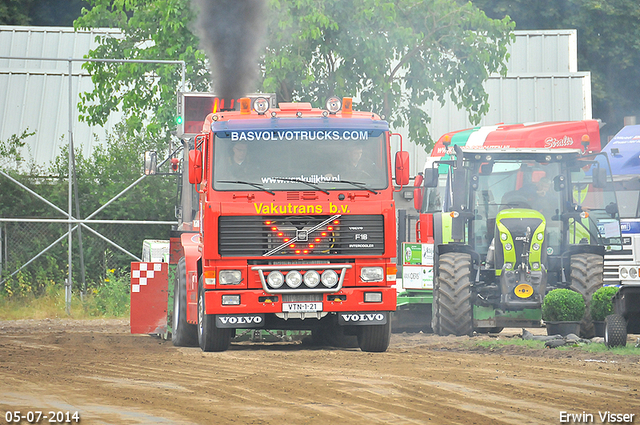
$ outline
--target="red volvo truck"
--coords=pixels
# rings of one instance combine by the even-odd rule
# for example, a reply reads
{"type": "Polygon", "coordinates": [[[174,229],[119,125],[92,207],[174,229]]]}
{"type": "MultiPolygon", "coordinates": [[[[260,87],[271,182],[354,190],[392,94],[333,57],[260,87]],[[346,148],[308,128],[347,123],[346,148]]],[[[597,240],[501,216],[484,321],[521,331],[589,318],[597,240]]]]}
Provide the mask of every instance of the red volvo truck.
{"type": "MultiPolygon", "coordinates": [[[[204,121],[201,133],[185,143],[180,224],[171,234],[171,261],[177,264],[171,297],[164,263],[132,263],[131,329],[133,333],[160,333],[168,328],[174,344],[180,346],[199,345],[203,351],[222,351],[227,349],[237,329],[310,330],[314,339],[333,341],[351,338],[363,351],[380,352],[387,350],[390,338],[390,315],[396,308],[396,224],[388,123],[372,112],[353,112],[351,98],[331,98],[324,109],[312,108],[309,103],[281,103],[277,109],[268,97],[247,97],[235,101],[236,110],[218,111],[218,102],[204,121]],[[151,279],[146,272],[154,269],[151,279]]],[[[395,154],[395,177],[397,185],[406,185],[409,179],[408,153],[402,151],[395,154]]]]}

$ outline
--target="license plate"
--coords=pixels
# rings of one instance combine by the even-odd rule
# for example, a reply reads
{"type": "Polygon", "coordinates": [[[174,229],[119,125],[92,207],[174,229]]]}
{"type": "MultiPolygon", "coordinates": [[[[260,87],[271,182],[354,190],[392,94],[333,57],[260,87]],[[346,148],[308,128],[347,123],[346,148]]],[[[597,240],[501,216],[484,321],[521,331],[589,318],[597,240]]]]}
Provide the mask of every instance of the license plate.
{"type": "Polygon", "coordinates": [[[283,303],[283,312],[317,312],[322,311],[322,302],[299,302],[295,303],[283,303]]]}

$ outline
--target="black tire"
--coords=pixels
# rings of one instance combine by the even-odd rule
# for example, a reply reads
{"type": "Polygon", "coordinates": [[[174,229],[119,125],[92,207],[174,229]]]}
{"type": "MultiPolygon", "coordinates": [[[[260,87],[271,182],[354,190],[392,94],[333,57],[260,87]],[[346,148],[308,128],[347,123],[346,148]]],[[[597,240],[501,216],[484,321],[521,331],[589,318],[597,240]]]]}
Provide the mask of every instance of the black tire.
{"type": "Polygon", "coordinates": [[[235,329],[221,328],[217,328],[215,322],[215,315],[205,314],[205,302],[204,291],[202,287],[202,278],[201,276],[198,294],[198,343],[203,352],[219,352],[227,350],[229,347],[231,338],[235,333],[235,329]]]}
{"type": "Polygon", "coordinates": [[[186,320],[187,301],[186,298],[186,263],[184,257],[179,260],[177,267],[174,283],[174,297],[172,317],[172,331],[171,338],[174,346],[194,347],[198,345],[197,325],[189,324],[186,320]]]}
{"type": "Polygon", "coordinates": [[[590,311],[590,305],[592,297],[596,290],[602,287],[603,283],[604,261],[602,256],[594,254],[578,254],[571,256],[571,283],[570,288],[582,295],[585,301],[586,305],[585,313],[581,321],[581,327],[580,336],[583,338],[593,338],[595,335],[595,329],[590,311]]]}
{"type": "Polygon", "coordinates": [[[368,352],[382,352],[386,351],[390,343],[391,331],[391,324],[389,319],[385,325],[368,325],[362,326],[357,336],[357,341],[361,351],[368,352]]]}
{"type": "Polygon", "coordinates": [[[439,335],[447,335],[452,334],[458,336],[473,334],[473,319],[471,299],[471,255],[462,253],[445,253],[438,258],[439,264],[437,275],[437,284],[434,288],[434,306],[433,329],[439,335]]]}
{"type": "Polygon", "coordinates": [[[627,338],[627,323],[623,316],[615,314],[605,317],[605,335],[604,337],[606,348],[618,347],[622,347],[626,346],[627,338]]]}
{"type": "Polygon", "coordinates": [[[440,323],[439,316],[440,318],[439,308],[440,304],[439,297],[439,287],[438,280],[436,277],[433,281],[432,300],[432,305],[431,324],[432,332],[437,335],[441,335],[440,323]]]}

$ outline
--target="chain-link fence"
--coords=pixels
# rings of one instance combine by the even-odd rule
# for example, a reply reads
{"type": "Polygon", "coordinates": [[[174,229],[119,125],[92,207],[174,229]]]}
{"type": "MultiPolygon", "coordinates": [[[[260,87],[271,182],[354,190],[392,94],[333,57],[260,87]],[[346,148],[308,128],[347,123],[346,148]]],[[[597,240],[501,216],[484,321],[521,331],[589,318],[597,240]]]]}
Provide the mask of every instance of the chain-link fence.
{"type": "MultiPolygon", "coordinates": [[[[68,239],[65,235],[68,231],[68,226],[65,222],[59,223],[28,221],[5,221],[0,223],[0,275],[4,283],[0,288],[6,295],[15,295],[27,292],[39,293],[49,283],[60,283],[66,281],[68,273],[68,239]]],[[[170,225],[144,224],[99,223],[87,225],[98,234],[80,226],[81,241],[77,229],[73,232],[72,273],[74,291],[95,287],[103,281],[108,270],[126,272],[134,258],[123,250],[141,258],[143,239],[166,239],[170,229],[170,225]]]]}

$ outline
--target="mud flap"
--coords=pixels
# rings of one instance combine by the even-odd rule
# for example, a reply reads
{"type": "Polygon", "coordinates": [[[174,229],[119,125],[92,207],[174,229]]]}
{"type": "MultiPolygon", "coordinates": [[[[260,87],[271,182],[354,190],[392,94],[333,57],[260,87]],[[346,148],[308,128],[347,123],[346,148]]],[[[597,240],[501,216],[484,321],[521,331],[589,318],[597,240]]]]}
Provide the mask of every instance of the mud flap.
{"type": "Polygon", "coordinates": [[[131,262],[130,312],[130,328],[132,334],[157,334],[162,335],[167,332],[168,285],[168,263],[131,262]]]}

